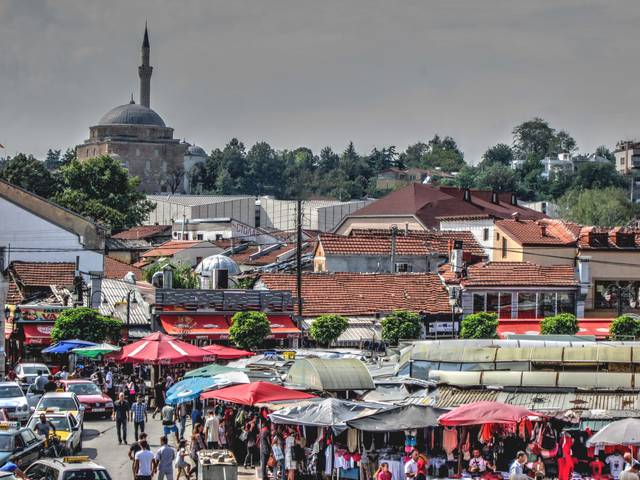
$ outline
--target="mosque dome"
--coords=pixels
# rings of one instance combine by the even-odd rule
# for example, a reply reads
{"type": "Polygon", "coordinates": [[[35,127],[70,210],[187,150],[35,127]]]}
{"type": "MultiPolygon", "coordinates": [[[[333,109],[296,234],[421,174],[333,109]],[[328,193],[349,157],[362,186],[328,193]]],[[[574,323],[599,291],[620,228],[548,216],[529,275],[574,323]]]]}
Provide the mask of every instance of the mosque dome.
{"type": "Polygon", "coordinates": [[[198,264],[195,270],[199,275],[204,276],[209,275],[214,270],[221,270],[223,269],[228,271],[229,275],[237,275],[241,273],[237,263],[232,259],[224,255],[213,255],[203,259],[200,264],[198,264]]]}
{"type": "Polygon", "coordinates": [[[144,106],[132,102],[127,104],[118,106],[112,109],[103,116],[99,121],[98,125],[144,125],[165,127],[166,125],[160,116],[153,110],[144,106]]]}
{"type": "Polygon", "coordinates": [[[187,150],[187,154],[193,156],[195,156],[206,157],[207,155],[203,148],[200,147],[196,145],[190,145],[187,150]]]}

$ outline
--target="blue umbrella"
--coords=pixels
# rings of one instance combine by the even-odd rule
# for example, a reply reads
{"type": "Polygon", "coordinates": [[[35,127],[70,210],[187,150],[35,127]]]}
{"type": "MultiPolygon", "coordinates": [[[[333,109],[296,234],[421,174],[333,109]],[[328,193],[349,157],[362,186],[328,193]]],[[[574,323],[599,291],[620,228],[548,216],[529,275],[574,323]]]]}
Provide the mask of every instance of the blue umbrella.
{"type": "Polygon", "coordinates": [[[165,402],[171,405],[192,401],[199,397],[202,392],[217,386],[226,385],[230,383],[226,380],[221,378],[209,377],[189,377],[173,385],[167,392],[165,402]]]}
{"type": "Polygon", "coordinates": [[[63,340],[58,343],[47,348],[42,350],[42,353],[46,353],[63,354],[71,352],[73,349],[82,347],[93,346],[98,345],[95,343],[77,339],[71,339],[69,340],[63,340]]]}

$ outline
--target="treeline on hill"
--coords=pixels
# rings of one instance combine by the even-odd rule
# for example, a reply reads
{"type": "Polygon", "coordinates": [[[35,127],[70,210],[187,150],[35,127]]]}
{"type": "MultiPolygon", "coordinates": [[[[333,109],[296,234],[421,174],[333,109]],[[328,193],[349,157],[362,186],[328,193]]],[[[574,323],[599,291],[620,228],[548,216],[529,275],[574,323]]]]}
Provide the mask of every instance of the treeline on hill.
{"type": "MultiPolygon", "coordinates": [[[[242,142],[234,138],[224,147],[213,150],[202,165],[191,176],[198,193],[270,195],[280,198],[326,197],[344,200],[381,196],[388,192],[378,190],[376,178],[379,173],[392,167],[401,169],[414,167],[435,170],[434,181],[460,187],[516,192],[523,201],[545,200],[557,202],[564,217],[581,223],[609,226],[626,224],[636,218],[636,207],[627,199],[628,180],[617,174],[612,153],[602,145],[595,153],[608,159],[610,163],[584,162],[575,173],[559,174],[544,179],[542,160],[546,157],[557,158],[558,153],[574,153],[578,150],[576,142],[567,131],[554,129],[543,119],[535,118],[514,127],[512,145],[497,144],[488,149],[474,167],[466,163],[462,152],[452,137],[435,135],[430,141],[414,143],[399,153],[394,146],[373,149],[369,154],[360,154],[351,142],[341,154],[326,146],[318,154],[306,147],[289,150],[276,150],[265,142],[259,142],[247,149],[242,142]],[[511,166],[512,160],[519,160],[520,166],[514,170],[511,166]]],[[[124,228],[142,221],[149,207],[140,195],[135,195],[136,180],[125,180],[115,163],[101,157],[89,167],[79,165],[72,151],[49,150],[43,163],[30,155],[21,154],[5,159],[0,165],[0,177],[115,228],[124,228]],[[90,175],[79,182],[79,175],[90,175]],[[95,185],[86,178],[97,178],[95,185]]]]}

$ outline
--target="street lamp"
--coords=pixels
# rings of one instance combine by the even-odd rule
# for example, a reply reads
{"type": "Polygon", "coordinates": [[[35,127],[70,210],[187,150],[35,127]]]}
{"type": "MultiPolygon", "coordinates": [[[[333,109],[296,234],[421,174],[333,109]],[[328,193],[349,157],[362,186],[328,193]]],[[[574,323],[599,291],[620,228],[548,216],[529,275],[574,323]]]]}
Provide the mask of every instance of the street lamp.
{"type": "Polygon", "coordinates": [[[122,301],[115,305],[116,310],[122,313],[122,306],[126,303],[126,326],[128,331],[130,324],[130,305],[138,303],[135,295],[136,291],[132,289],[127,291],[126,300],[122,301]],[[133,298],[132,296],[133,293],[133,298]]]}

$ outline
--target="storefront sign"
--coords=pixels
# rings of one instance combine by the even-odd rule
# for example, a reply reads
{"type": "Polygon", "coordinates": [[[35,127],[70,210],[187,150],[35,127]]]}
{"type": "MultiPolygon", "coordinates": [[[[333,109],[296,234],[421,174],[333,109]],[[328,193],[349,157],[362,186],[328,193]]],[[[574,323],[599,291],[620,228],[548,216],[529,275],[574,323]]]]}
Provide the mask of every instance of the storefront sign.
{"type": "Polygon", "coordinates": [[[28,308],[20,307],[19,320],[23,321],[46,322],[54,322],[58,317],[64,310],[59,309],[37,308],[28,308]]]}
{"type": "Polygon", "coordinates": [[[430,322],[427,324],[428,328],[428,334],[453,334],[457,332],[459,327],[458,322],[446,321],[439,321],[435,322],[430,322]]]}

